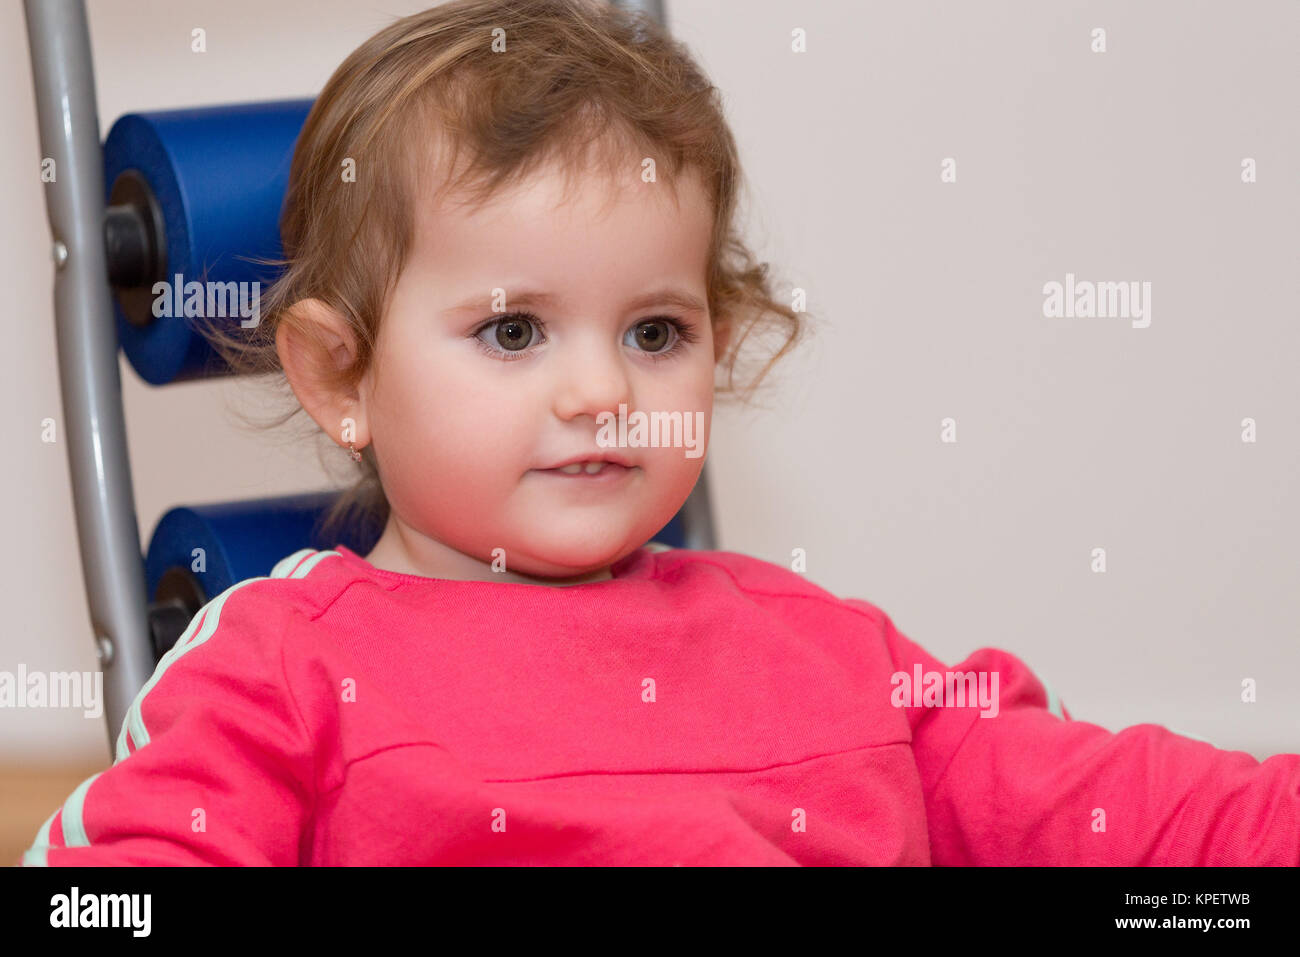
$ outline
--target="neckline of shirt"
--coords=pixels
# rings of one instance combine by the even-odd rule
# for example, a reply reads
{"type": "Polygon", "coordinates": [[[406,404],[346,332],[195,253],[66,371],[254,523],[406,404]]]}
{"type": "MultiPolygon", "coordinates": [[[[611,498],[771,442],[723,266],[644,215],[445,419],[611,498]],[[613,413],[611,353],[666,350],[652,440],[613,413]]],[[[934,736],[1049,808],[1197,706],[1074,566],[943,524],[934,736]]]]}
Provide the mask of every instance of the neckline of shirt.
{"type": "Polygon", "coordinates": [[[479,580],[448,579],[416,575],[379,568],[345,545],[337,544],[331,550],[349,565],[376,579],[391,581],[403,584],[457,586],[486,586],[494,588],[509,587],[532,589],[543,589],[565,592],[608,585],[620,581],[642,577],[654,563],[654,551],[644,546],[630,553],[610,566],[611,578],[574,585],[554,586],[515,582],[499,582],[479,580]]]}

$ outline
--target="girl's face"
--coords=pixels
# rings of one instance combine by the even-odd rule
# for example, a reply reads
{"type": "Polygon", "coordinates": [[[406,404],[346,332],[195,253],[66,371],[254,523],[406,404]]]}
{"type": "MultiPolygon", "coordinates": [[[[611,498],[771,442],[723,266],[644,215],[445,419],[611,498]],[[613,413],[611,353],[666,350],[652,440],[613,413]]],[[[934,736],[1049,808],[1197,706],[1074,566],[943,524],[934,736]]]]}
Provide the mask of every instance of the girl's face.
{"type": "Polygon", "coordinates": [[[477,208],[426,203],[418,212],[416,241],[382,324],[373,367],[361,384],[357,438],[371,440],[391,512],[388,527],[369,559],[379,567],[432,577],[565,584],[609,578],[608,567],[653,536],[685,502],[702,470],[712,415],[715,355],[706,295],[706,270],[713,215],[702,185],[693,175],[679,184],[680,208],[667,187],[632,176],[622,187],[583,181],[565,202],[563,174],[551,170],[477,208]],[[625,423],[653,413],[677,413],[695,447],[605,447],[598,443],[600,413],[621,414],[625,423]],[[575,459],[594,460],[615,455],[631,466],[594,477],[563,475],[554,468],[575,459]],[[491,570],[496,556],[504,556],[506,574],[491,570]]]}

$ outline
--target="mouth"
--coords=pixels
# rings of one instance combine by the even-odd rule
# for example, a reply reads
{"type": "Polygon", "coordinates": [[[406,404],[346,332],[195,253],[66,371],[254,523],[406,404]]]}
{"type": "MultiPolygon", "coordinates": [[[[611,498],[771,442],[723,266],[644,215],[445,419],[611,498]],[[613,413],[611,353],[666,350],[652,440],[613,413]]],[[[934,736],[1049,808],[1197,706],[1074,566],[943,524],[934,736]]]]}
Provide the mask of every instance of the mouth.
{"type": "Polygon", "coordinates": [[[542,475],[552,476],[564,481],[583,483],[612,483],[626,478],[639,469],[635,466],[625,466],[614,462],[593,460],[568,464],[562,467],[533,470],[542,475]]]}

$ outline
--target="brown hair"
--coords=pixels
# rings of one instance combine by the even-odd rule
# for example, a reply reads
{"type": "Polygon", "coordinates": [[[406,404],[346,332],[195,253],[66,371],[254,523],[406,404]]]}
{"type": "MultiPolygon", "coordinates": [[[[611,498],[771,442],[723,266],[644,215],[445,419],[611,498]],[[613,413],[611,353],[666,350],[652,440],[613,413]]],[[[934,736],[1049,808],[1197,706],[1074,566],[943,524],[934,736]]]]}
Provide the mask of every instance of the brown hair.
{"type": "MultiPolygon", "coordinates": [[[[654,157],[657,178],[673,185],[688,169],[698,173],[713,203],[714,221],[707,276],[708,304],[726,385],[717,385],[717,395],[750,399],[769,370],[803,336],[807,318],[775,298],[766,263],[757,263],[735,224],[741,175],[735,143],[723,114],[720,95],[681,44],[652,19],[602,0],[454,0],[394,22],[363,43],[335,70],[309,112],[295,148],[280,226],[284,259],[260,261],[285,268],[261,303],[261,321],[254,329],[200,323],[200,331],[236,375],[272,375],[292,399],[275,347],[279,324],[291,323],[315,343],[314,327],[289,310],[301,299],[318,298],[346,318],[358,343],[355,363],[337,371],[333,386],[354,389],[370,366],[382,316],[414,238],[413,197],[423,175],[436,164],[430,155],[434,137],[453,148],[442,188],[480,202],[549,163],[558,162],[569,182],[598,168],[611,178],[641,174],[641,157],[654,157]],[[742,345],[753,335],[766,362],[747,388],[737,391],[734,380],[742,345]],[[346,160],[355,162],[355,181],[343,182],[346,160]],[[462,149],[468,160],[456,175],[462,149]]],[[[329,533],[358,520],[376,535],[389,515],[372,448],[366,448],[360,464],[365,475],[338,498],[324,521],[329,533]]],[[[256,427],[281,426],[301,408],[295,399],[285,413],[256,427]]]]}

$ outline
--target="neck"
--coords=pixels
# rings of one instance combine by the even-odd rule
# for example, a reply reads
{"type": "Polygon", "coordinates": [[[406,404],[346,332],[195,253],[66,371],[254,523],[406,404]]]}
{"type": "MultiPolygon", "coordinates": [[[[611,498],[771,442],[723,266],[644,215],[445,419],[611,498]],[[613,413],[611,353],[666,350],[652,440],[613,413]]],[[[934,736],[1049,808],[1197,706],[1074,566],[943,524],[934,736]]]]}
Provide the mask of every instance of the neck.
{"type": "Polygon", "coordinates": [[[377,568],[398,573],[438,579],[480,581],[562,587],[609,580],[613,577],[609,565],[575,576],[548,578],[526,575],[506,569],[496,571],[491,564],[408,529],[391,514],[385,530],[365,559],[377,568]]]}

